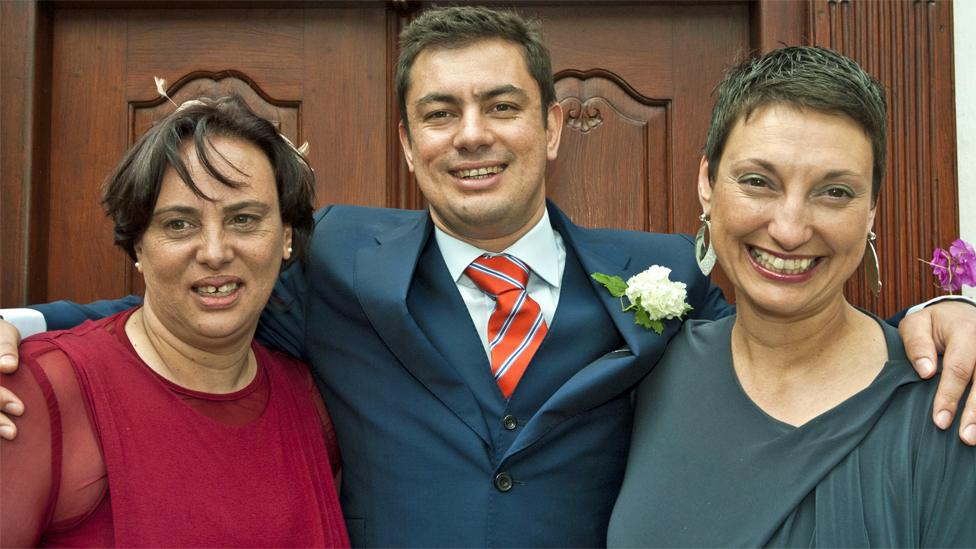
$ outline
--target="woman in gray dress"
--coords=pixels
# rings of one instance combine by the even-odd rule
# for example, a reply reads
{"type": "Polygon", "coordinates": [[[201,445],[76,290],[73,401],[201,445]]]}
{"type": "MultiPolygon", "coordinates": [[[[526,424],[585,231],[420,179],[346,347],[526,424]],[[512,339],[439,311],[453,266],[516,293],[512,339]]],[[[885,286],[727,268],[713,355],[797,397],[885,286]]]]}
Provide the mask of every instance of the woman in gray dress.
{"type": "Polygon", "coordinates": [[[909,365],[896,330],[847,302],[843,287],[863,261],[870,265],[868,277],[879,290],[872,227],[885,164],[887,121],[883,87],[847,58],[820,48],[791,46],[747,61],[730,71],[720,87],[699,172],[698,190],[711,243],[701,246],[700,263],[707,268],[712,250],[736,289],[737,315],[717,322],[689,321],[672,341],[666,355],[638,389],[634,431],[627,471],[607,535],[610,546],[976,546],[976,449],[958,443],[954,436],[925,420],[938,380],[920,380],[909,365]]]}

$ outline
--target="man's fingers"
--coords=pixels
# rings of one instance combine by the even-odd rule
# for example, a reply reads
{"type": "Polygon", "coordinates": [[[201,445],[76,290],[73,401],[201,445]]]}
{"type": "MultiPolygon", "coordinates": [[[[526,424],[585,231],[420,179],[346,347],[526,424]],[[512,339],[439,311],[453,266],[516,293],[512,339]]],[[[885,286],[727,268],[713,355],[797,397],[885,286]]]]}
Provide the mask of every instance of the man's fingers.
{"type": "Polygon", "coordinates": [[[20,416],[24,410],[23,404],[14,394],[4,387],[0,387],[0,437],[9,440],[13,440],[16,435],[16,428],[13,422],[7,415],[20,416]]]}
{"type": "Polygon", "coordinates": [[[0,373],[11,373],[16,370],[19,362],[18,347],[20,339],[20,334],[16,327],[9,322],[0,319],[0,373]]]}
{"type": "Polygon", "coordinates": [[[959,436],[965,443],[971,446],[976,446],[976,390],[970,389],[968,397],[960,422],[959,436]]]}
{"type": "Polygon", "coordinates": [[[930,310],[926,309],[907,316],[899,323],[899,331],[905,347],[906,353],[914,368],[922,378],[927,379],[936,372],[937,349],[933,336],[933,330],[930,310]]]}
{"type": "Polygon", "coordinates": [[[966,388],[973,376],[973,370],[976,365],[976,334],[954,334],[948,338],[945,353],[943,357],[941,378],[933,406],[934,419],[939,428],[946,429],[951,425],[959,404],[963,397],[966,388]]]}

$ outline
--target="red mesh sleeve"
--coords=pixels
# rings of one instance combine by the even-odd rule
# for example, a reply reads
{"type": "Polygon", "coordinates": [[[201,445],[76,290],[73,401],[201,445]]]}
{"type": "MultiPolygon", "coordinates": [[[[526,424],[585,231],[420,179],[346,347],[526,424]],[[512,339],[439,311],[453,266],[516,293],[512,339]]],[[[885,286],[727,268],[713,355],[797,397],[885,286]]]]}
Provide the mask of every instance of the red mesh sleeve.
{"type": "Polygon", "coordinates": [[[21,346],[21,367],[12,375],[0,376],[0,384],[17,394],[24,404],[24,414],[17,419],[18,435],[14,441],[0,441],[0,536],[0,545],[7,547],[36,546],[51,519],[57,496],[60,473],[61,440],[60,417],[57,399],[44,371],[36,363],[31,344],[27,343],[21,346]]]}
{"type": "Polygon", "coordinates": [[[25,403],[25,414],[17,420],[19,436],[13,441],[0,444],[0,546],[35,546],[46,530],[62,530],[76,525],[92,512],[104,496],[107,485],[104,464],[79,383],[66,356],[49,342],[28,340],[20,348],[21,366],[14,375],[0,377],[0,382],[20,397],[25,403]]]}

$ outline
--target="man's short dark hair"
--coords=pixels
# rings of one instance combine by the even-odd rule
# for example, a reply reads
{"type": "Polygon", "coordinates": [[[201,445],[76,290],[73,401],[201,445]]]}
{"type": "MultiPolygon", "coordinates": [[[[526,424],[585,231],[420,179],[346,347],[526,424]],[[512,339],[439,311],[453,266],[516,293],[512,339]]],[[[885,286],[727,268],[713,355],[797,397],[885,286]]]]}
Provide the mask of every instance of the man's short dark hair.
{"type": "Polygon", "coordinates": [[[114,242],[136,260],[135,246],[149,226],[167,168],[172,168],[195,195],[210,200],[191,179],[182,151],[184,144],[192,144],[202,167],[208,174],[229,187],[238,188],[242,184],[216,169],[211,159],[213,152],[211,138],[218,137],[240,139],[251,143],[266,154],[273,170],[282,222],[292,227],[292,254],[287,264],[302,256],[308,244],[314,225],[314,176],[309,165],[279,133],[272,123],[254,113],[239,96],[227,96],[216,99],[201,98],[188,104],[158,122],[135,143],[105,183],[102,202],[106,212],[114,221],[114,242]]]}
{"type": "Polygon", "coordinates": [[[848,116],[860,125],[871,142],[873,155],[872,200],[877,200],[886,165],[887,129],[886,101],[883,86],[851,59],[828,49],[806,47],[785,47],[745,61],[729,70],[717,89],[718,97],[713,109],[705,147],[705,156],[709,164],[709,180],[714,182],[726,141],[731,130],[739,119],[747,120],[754,110],[773,104],[848,116]]]}
{"type": "Polygon", "coordinates": [[[521,47],[529,73],[539,86],[543,121],[546,125],[548,108],[556,101],[556,96],[549,52],[542,39],[540,23],[536,20],[526,19],[512,11],[469,6],[462,6],[426,10],[405,28],[400,35],[400,52],[396,67],[395,88],[401,114],[401,121],[410,133],[407,118],[406,94],[410,84],[410,71],[418,55],[423,51],[430,48],[456,49],[465,47],[480,40],[499,39],[506,40],[521,47]]]}

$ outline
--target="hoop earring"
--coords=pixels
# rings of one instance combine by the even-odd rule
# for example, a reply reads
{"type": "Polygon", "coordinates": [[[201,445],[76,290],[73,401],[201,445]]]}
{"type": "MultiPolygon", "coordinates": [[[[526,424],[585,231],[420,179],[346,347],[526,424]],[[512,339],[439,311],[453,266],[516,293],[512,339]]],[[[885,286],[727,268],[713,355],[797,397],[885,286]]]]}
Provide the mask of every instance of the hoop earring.
{"type": "Polygon", "coordinates": [[[865,265],[867,282],[870,289],[875,297],[879,296],[882,286],[878,257],[874,243],[877,237],[873,231],[870,231],[867,237],[866,248],[863,261],[865,265]]]}
{"type": "Polygon", "coordinates": [[[715,266],[716,260],[716,254],[712,245],[710,230],[710,219],[707,213],[702,213],[699,217],[701,224],[696,236],[695,243],[695,254],[697,263],[703,275],[708,276],[715,266]]]}

